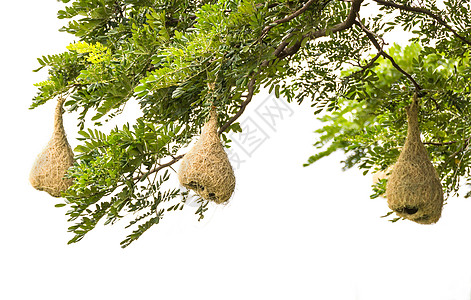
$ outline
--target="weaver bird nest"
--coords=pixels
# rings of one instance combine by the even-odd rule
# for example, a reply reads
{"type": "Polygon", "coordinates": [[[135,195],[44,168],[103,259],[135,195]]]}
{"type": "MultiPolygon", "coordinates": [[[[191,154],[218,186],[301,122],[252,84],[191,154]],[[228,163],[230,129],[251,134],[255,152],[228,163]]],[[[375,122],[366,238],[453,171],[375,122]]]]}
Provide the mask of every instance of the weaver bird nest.
{"type": "Polygon", "coordinates": [[[67,171],[74,163],[74,154],[67,140],[63,124],[62,116],[63,110],[62,106],[65,99],[59,98],[57,106],[55,110],[54,128],[52,137],[46,146],[38,156],[32,167],[29,178],[31,184],[35,189],[49,193],[52,197],[60,197],[62,192],[68,189],[72,184],[73,179],[64,178],[67,171]]]}
{"type": "Polygon", "coordinates": [[[432,164],[428,153],[421,141],[418,120],[418,102],[416,96],[411,104],[407,109],[408,131],[406,141],[401,153],[389,177],[386,187],[386,196],[389,206],[398,216],[423,224],[429,224],[437,222],[440,218],[444,199],[441,183],[436,171],[432,164]]]}
{"type": "Polygon", "coordinates": [[[216,112],[213,108],[210,113],[210,119],[204,126],[200,137],[192,149],[183,157],[178,174],[179,181],[185,187],[194,191],[205,200],[210,200],[220,204],[229,200],[235,188],[235,176],[227,155],[221,142],[218,135],[217,117],[216,112]]]}

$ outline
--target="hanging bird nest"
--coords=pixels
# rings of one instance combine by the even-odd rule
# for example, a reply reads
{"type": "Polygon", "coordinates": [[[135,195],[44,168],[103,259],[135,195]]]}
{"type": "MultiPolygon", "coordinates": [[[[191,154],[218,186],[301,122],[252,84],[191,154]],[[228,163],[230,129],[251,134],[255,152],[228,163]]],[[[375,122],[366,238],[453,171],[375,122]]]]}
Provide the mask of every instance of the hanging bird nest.
{"type": "Polygon", "coordinates": [[[214,107],[210,113],[210,119],[204,126],[200,138],[191,150],[183,157],[178,174],[179,181],[185,187],[194,191],[205,200],[210,200],[220,204],[229,200],[235,188],[235,176],[227,155],[221,142],[218,135],[217,116],[214,107]]]}
{"type": "Polygon", "coordinates": [[[440,218],[444,200],[441,183],[436,171],[432,164],[428,153],[420,139],[420,133],[418,121],[418,103],[417,98],[415,95],[413,102],[407,109],[408,131],[404,147],[396,163],[387,183],[386,190],[386,197],[390,208],[399,216],[421,224],[431,224],[437,222],[440,218]]]}
{"type": "Polygon", "coordinates": [[[62,106],[65,100],[64,98],[60,97],[57,105],[55,111],[54,128],[52,137],[47,145],[38,156],[32,167],[29,179],[32,186],[36,189],[41,191],[45,191],[54,197],[60,197],[62,192],[68,189],[72,185],[73,179],[64,178],[67,171],[74,163],[74,154],[67,140],[62,118],[63,110],[62,106]]]}

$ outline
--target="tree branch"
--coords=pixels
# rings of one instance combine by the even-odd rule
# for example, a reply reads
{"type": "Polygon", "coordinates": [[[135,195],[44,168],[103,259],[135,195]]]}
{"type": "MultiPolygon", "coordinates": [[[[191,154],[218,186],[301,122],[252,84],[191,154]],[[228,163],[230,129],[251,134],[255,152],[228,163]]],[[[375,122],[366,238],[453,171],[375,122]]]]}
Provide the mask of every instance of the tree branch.
{"type": "Polygon", "coordinates": [[[224,125],[219,128],[218,134],[222,134],[227,128],[241,116],[245,110],[246,106],[250,103],[253,97],[255,89],[255,84],[257,76],[260,73],[258,72],[253,75],[253,76],[251,80],[249,81],[248,86],[248,94],[245,99],[240,106],[240,108],[238,112],[227,121],[224,125]]]}
{"type": "Polygon", "coordinates": [[[308,33],[303,35],[302,38],[287,49],[280,50],[278,57],[281,59],[294,54],[301,48],[302,42],[306,39],[316,39],[322,37],[341,31],[351,28],[353,26],[356,16],[361,8],[361,4],[364,0],[352,0],[352,5],[348,15],[344,22],[331,26],[331,27],[308,33]]]}
{"type": "MultiPolygon", "coordinates": [[[[304,38],[317,38],[321,37],[350,28],[354,23],[356,15],[360,9],[363,0],[352,0],[352,6],[346,20],[329,28],[317,31],[303,35],[302,39],[289,48],[285,50],[286,47],[289,43],[285,41],[280,44],[274,51],[275,60],[278,59],[282,59],[297,52],[300,48],[304,38]]],[[[261,68],[269,65],[271,61],[265,60],[260,65],[259,71],[254,74],[248,84],[248,93],[241,105],[239,111],[233,116],[219,129],[218,134],[222,134],[225,130],[241,116],[245,110],[246,106],[251,102],[255,91],[255,86],[257,75],[261,72],[261,68]]],[[[142,176],[138,176],[133,179],[139,180],[159,171],[164,168],[171,166],[182,158],[183,158],[184,154],[175,157],[169,162],[152,169],[142,176]]],[[[308,1],[312,4],[313,1],[308,1]]],[[[305,12],[304,10],[299,13],[305,12]]]]}
{"type": "Polygon", "coordinates": [[[454,144],[457,142],[455,141],[452,141],[448,142],[423,142],[423,144],[427,145],[442,146],[454,144]]]}
{"type": "Polygon", "coordinates": [[[309,0],[308,2],[304,4],[304,6],[299,9],[292,14],[282,19],[276,20],[270,24],[271,25],[265,27],[262,31],[260,38],[260,40],[274,27],[279,24],[288,22],[300,15],[308,9],[310,5],[311,5],[315,2],[317,2],[320,0],[309,0]]]}
{"type": "Polygon", "coordinates": [[[312,38],[319,38],[325,36],[326,36],[331,33],[334,33],[348,29],[352,27],[355,21],[356,16],[360,10],[361,4],[364,0],[352,0],[352,5],[349,13],[345,21],[341,23],[335,25],[329,28],[324,29],[307,34],[307,37],[312,38]]]}
{"type": "Polygon", "coordinates": [[[168,167],[172,165],[184,157],[184,154],[183,154],[173,158],[172,160],[167,163],[163,164],[161,164],[158,166],[148,171],[146,174],[139,176],[134,177],[133,180],[137,180],[139,181],[148,177],[150,174],[158,172],[162,169],[168,167]]]}
{"type": "Polygon", "coordinates": [[[366,65],[362,66],[360,61],[358,67],[362,68],[361,69],[347,76],[348,79],[356,74],[363,72],[367,69],[369,69],[379,58],[380,56],[381,58],[381,54],[379,51],[366,65]]]}
{"type": "Polygon", "coordinates": [[[468,40],[464,37],[459,34],[449,25],[440,17],[431,11],[427,9],[419,7],[415,7],[399,4],[392,2],[384,0],[373,0],[379,4],[386,6],[395,8],[406,11],[424,14],[432,18],[451,32],[458,38],[465,43],[469,45],[471,45],[471,41],[468,40]]]}
{"type": "Polygon", "coordinates": [[[365,33],[371,42],[382,56],[389,60],[394,67],[411,81],[415,88],[418,94],[422,89],[422,88],[416,81],[413,77],[398,65],[392,57],[385,52],[384,51],[382,47],[376,39],[374,33],[373,33],[364,26],[360,21],[354,20],[354,23],[358,25],[365,33]]]}
{"type": "MultiPolygon", "coordinates": [[[[346,20],[329,28],[303,35],[302,39],[298,41],[292,46],[287,49],[285,49],[289,43],[286,38],[274,51],[274,56],[278,59],[282,59],[295,53],[300,49],[302,42],[305,38],[317,38],[325,36],[330,33],[334,33],[340,31],[350,28],[354,24],[355,18],[360,9],[363,0],[352,0],[352,6],[346,20]]],[[[241,116],[245,109],[252,99],[254,93],[256,78],[260,71],[258,71],[248,83],[248,94],[245,101],[240,105],[240,110],[219,129],[219,134],[223,133],[231,124],[241,116]]],[[[303,7],[288,17],[280,20],[285,20],[286,22],[303,13],[314,1],[308,1],[303,7]]],[[[260,66],[261,68],[269,65],[270,61],[265,59],[260,66]]],[[[289,37],[295,34],[292,32],[289,37]]]]}

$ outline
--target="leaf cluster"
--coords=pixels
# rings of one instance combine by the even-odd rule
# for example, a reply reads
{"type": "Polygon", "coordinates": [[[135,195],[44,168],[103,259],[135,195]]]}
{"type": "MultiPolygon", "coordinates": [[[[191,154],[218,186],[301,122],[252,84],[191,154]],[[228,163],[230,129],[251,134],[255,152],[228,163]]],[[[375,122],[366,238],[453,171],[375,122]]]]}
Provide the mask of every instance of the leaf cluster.
{"type": "MultiPolygon", "coordinates": [[[[66,96],[65,109],[79,112],[78,128],[81,144],[76,148],[77,162],[68,175],[75,183],[64,195],[70,221],[76,223],[68,229],[75,235],[70,242],[78,242],[103,219],[110,225],[129,213],[137,215],[129,225],[135,229],[121,245],[127,246],[160,221],[166,211],[179,210],[191,194],[170,186],[172,165],[182,157],[182,151],[199,134],[212,105],[217,108],[224,143],[229,143],[226,132],[242,130],[236,121],[252,98],[264,87],[290,102],[310,101],[315,113],[325,113],[321,120],[326,126],[317,132],[316,153],[308,160],[307,166],[339,149],[346,153],[345,168],[357,165],[366,171],[384,169],[393,164],[404,141],[406,129],[404,109],[414,92],[420,92],[422,99],[421,130],[448,195],[456,192],[465,177],[469,182],[470,103],[469,24],[469,2],[450,0],[440,10],[432,0],[421,4],[426,11],[410,9],[414,4],[408,0],[395,1],[395,6],[384,0],[371,0],[380,4],[380,12],[362,19],[362,12],[372,1],[230,0],[60,0],[66,6],[58,12],[58,18],[70,20],[61,30],[75,36],[79,41],[68,46],[63,53],[38,58],[39,69],[47,68],[48,78],[36,84],[38,91],[30,108],[35,108],[58,96],[66,96]],[[97,128],[121,113],[128,101],[138,101],[143,115],[134,126],[125,125],[106,134],[97,128]],[[414,31],[416,43],[403,49],[395,45],[385,52],[385,34],[397,28],[414,31]]],[[[208,204],[198,199],[200,205],[196,213],[202,220],[208,204]]],[[[378,195],[385,190],[378,185],[374,193],[378,195]]]]}
{"type": "MultiPolygon", "coordinates": [[[[414,87],[387,60],[380,58],[367,73],[358,73],[358,67],[344,72],[343,76],[348,83],[348,87],[338,101],[340,109],[319,118],[325,125],[317,131],[318,141],[313,145],[320,151],[308,159],[307,166],[337,150],[341,150],[348,154],[343,167],[350,168],[356,165],[366,173],[370,170],[378,171],[385,170],[394,164],[404,143],[407,131],[407,125],[404,107],[410,103],[414,87]]],[[[389,50],[390,54],[422,83],[425,96],[421,98],[420,127],[423,140],[441,179],[445,194],[449,196],[457,194],[463,179],[469,178],[471,171],[471,152],[469,148],[471,133],[470,105],[471,97],[469,85],[471,66],[468,54],[458,58],[450,58],[444,53],[440,53],[431,49],[424,49],[416,43],[403,48],[396,45],[389,50]]],[[[374,188],[373,197],[377,197],[378,188],[384,194],[384,181],[374,188]]]]}

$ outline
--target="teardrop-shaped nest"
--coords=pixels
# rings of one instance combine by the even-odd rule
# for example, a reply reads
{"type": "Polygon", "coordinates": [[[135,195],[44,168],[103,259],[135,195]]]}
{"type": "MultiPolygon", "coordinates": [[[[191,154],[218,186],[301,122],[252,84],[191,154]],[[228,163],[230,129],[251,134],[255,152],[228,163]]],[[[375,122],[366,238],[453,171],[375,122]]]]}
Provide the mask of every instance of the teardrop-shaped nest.
{"type": "Polygon", "coordinates": [[[74,163],[74,154],[67,140],[63,124],[62,116],[63,110],[62,106],[64,101],[64,98],[59,98],[55,112],[54,129],[52,138],[47,145],[38,156],[32,167],[29,179],[32,186],[36,189],[41,191],[45,191],[54,197],[60,197],[62,192],[66,191],[72,184],[74,180],[64,177],[67,171],[74,163]]]}
{"type": "Polygon", "coordinates": [[[399,216],[421,224],[431,224],[437,222],[440,218],[444,200],[442,186],[437,173],[430,160],[430,157],[420,138],[420,132],[418,122],[418,103],[415,96],[414,100],[407,110],[408,132],[404,147],[396,163],[387,183],[386,190],[386,197],[388,201],[388,206],[399,216]]]}
{"type": "Polygon", "coordinates": [[[229,200],[235,188],[235,176],[230,162],[218,135],[217,117],[214,108],[210,113],[210,119],[204,126],[200,138],[191,150],[184,155],[178,173],[178,177],[181,184],[185,187],[194,191],[205,200],[210,200],[220,204],[229,200]]]}

